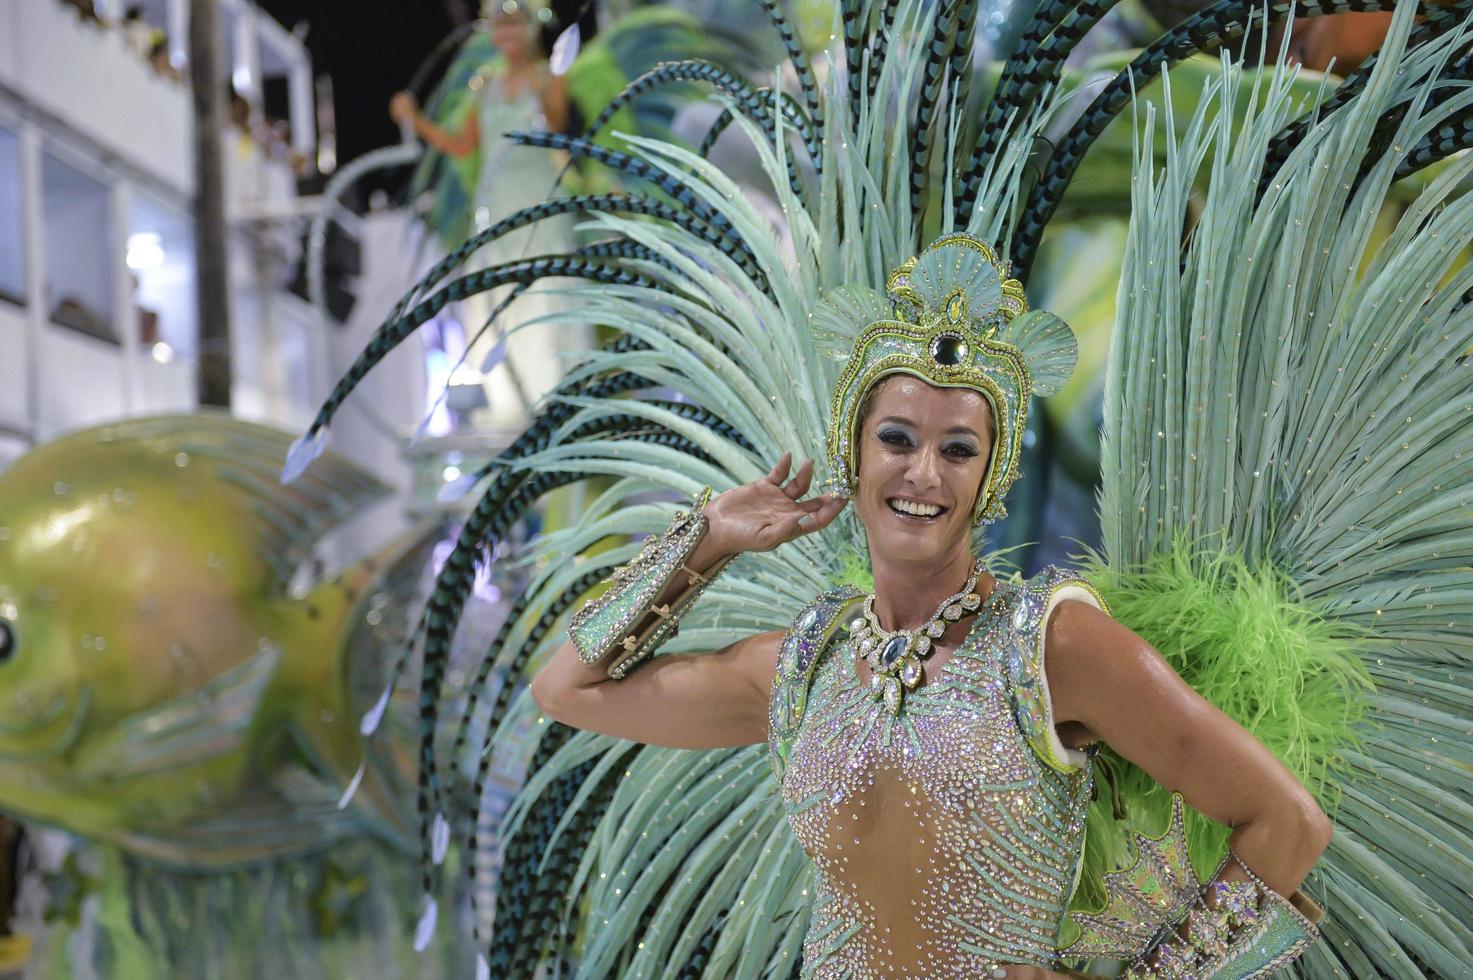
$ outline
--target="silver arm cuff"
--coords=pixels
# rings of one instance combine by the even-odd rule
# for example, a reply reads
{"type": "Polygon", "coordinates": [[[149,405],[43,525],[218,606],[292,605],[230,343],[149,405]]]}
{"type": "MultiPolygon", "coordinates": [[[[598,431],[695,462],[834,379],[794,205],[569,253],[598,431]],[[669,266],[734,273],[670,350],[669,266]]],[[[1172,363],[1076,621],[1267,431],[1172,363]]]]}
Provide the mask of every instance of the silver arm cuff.
{"type": "Polygon", "coordinates": [[[1250,882],[1214,882],[1208,889],[1216,893],[1216,906],[1210,907],[1200,901],[1187,916],[1185,934],[1172,933],[1126,972],[1126,978],[1192,978],[1196,980],[1248,980],[1276,973],[1299,957],[1320,935],[1316,923],[1323,913],[1315,903],[1297,891],[1289,900],[1276,893],[1230,850],[1228,857],[1248,875],[1250,882]]]}
{"type": "Polygon", "coordinates": [[[666,534],[650,537],[642,551],[631,561],[614,572],[605,591],[576,612],[570,623],[570,636],[583,663],[594,664],[614,652],[607,675],[619,680],[677,632],[679,620],[725,565],[725,560],[704,575],[685,567],[709,526],[702,509],[711,497],[711,488],[705,488],[697,497],[689,512],[678,512],[666,534]],[[667,605],[655,604],[672,580],[683,571],[688,578],[686,591],[667,605]],[[640,627],[652,612],[659,620],[641,636],[640,627]]]}

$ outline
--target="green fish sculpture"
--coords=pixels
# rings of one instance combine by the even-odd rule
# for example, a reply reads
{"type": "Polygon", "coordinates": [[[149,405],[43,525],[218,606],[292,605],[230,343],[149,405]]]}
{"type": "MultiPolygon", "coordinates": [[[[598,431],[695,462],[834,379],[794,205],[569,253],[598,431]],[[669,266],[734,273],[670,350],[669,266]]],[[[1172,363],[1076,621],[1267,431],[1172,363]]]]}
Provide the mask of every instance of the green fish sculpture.
{"type": "MultiPolygon", "coordinates": [[[[197,415],[134,420],[76,432],[26,454],[0,476],[0,809],[27,821],[50,824],[167,864],[203,868],[238,865],[311,850],[347,833],[375,832],[396,843],[413,839],[402,801],[412,798],[413,760],[393,730],[365,739],[357,720],[385,689],[388,662],[401,650],[410,624],[403,621],[441,528],[417,527],[387,550],[326,580],[301,582],[324,535],[388,494],[385,485],[339,458],[323,457],[289,488],[275,478],[291,437],[271,429],[220,416],[197,415]]],[[[413,724],[396,701],[384,725],[413,724]]]]}

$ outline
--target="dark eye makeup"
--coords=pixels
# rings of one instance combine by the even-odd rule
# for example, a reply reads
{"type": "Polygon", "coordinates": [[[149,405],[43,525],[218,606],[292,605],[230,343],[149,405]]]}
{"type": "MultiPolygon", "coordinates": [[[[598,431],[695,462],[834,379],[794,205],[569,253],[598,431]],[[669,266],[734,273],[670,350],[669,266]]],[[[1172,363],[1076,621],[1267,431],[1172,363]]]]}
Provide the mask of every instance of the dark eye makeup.
{"type": "Polygon", "coordinates": [[[907,447],[913,445],[913,441],[907,431],[892,427],[884,427],[876,431],[876,438],[883,443],[907,447]]]}
{"type": "MultiPolygon", "coordinates": [[[[909,448],[913,448],[916,443],[909,432],[900,428],[887,426],[877,429],[875,435],[877,440],[888,445],[909,448]]],[[[945,444],[942,448],[944,454],[960,459],[969,459],[978,455],[978,450],[966,441],[953,441],[945,444]]]]}

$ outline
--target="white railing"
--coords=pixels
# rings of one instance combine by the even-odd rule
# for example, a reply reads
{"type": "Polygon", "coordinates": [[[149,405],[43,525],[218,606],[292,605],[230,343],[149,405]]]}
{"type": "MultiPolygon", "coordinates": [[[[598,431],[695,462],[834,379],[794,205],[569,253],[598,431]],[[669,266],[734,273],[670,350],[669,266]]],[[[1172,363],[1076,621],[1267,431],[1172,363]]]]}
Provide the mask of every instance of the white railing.
{"type": "MultiPolygon", "coordinates": [[[[6,179],[19,184],[22,218],[17,229],[9,223],[0,232],[15,237],[25,258],[22,305],[0,299],[0,454],[10,455],[17,440],[43,442],[65,431],[107,419],[194,408],[194,364],[184,356],[140,340],[140,303],[126,259],[132,231],[132,202],[145,197],[165,205],[186,220],[193,191],[190,91],[185,83],[161,76],[113,27],[83,22],[57,0],[0,0],[0,125],[21,138],[18,157],[12,152],[6,179]],[[102,187],[106,202],[97,231],[104,236],[114,344],[54,323],[48,288],[67,252],[63,239],[78,229],[47,225],[43,173],[48,153],[73,164],[102,187]]],[[[291,298],[279,293],[280,274],[265,275],[250,252],[261,231],[261,215],[296,213],[295,181],[288,165],[231,127],[220,135],[226,150],[227,217],[232,223],[231,283],[238,393],[243,413],[282,424],[300,424],[324,393],[326,324],[305,321],[291,298]],[[263,386],[257,381],[273,358],[284,380],[263,386]]],[[[312,142],[311,69],[305,50],[289,32],[241,0],[221,0],[232,20],[226,40],[230,65],[247,67],[246,91],[259,95],[259,45],[269,45],[274,65],[288,64],[294,141],[312,142]]],[[[170,16],[170,41],[183,35],[184,20],[170,16]]],[[[183,9],[187,0],[168,0],[168,10],[183,9]]]]}
{"type": "Polygon", "coordinates": [[[57,118],[80,135],[186,196],[193,193],[192,153],[190,143],[190,98],[187,86],[160,76],[136,53],[130,49],[120,31],[82,22],[55,0],[0,0],[0,36],[10,38],[9,66],[10,76],[0,78],[23,102],[57,118]]]}

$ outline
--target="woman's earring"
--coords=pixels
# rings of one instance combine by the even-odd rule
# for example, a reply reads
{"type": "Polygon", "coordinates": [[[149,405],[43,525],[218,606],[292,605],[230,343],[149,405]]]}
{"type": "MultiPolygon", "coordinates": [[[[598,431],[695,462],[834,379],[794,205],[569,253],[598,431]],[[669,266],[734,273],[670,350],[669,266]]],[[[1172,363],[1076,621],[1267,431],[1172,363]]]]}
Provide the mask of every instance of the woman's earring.
{"type": "Polygon", "coordinates": [[[841,457],[835,457],[832,461],[832,475],[829,480],[825,481],[825,491],[832,495],[844,499],[852,499],[855,493],[855,480],[851,477],[847,462],[841,457]]]}
{"type": "Polygon", "coordinates": [[[1007,511],[1002,502],[994,497],[987,502],[973,520],[973,526],[977,528],[989,526],[1006,517],[1007,511]]]}

